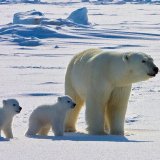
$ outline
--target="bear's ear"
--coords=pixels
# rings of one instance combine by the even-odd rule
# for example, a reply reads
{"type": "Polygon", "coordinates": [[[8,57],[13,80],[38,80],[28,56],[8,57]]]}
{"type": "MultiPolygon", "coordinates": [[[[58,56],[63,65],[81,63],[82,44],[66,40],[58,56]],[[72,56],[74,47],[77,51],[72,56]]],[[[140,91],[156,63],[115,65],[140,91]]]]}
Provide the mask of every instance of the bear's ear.
{"type": "Polygon", "coordinates": [[[7,101],[5,100],[3,100],[3,105],[4,107],[7,103],[7,101]]]}
{"type": "Polygon", "coordinates": [[[58,101],[60,102],[62,98],[60,97],[58,97],[58,101]]]}
{"type": "Polygon", "coordinates": [[[122,58],[124,62],[127,62],[129,59],[129,53],[125,53],[122,58]]]}

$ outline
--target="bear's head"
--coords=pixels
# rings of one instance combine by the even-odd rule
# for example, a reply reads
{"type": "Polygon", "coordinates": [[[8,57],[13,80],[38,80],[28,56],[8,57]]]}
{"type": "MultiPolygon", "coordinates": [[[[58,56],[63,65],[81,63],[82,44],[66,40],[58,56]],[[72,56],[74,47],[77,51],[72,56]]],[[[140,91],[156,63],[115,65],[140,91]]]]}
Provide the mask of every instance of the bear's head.
{"type": "Polygon", "coordinates": [[[7,109],[7,112],[14,114],[20,113],[20,112],[22,109],[23,108],[19,106],[19,102],[15,99],[6,99],[8,100],[3,100],[3,107],[6,111],[7,109]]]}
{"type": "Polygon", "coordinates": [[[63,106],[67,109],[71,109],[75,108],[76,105],[75,102],[73,102],[72,98],[66,95],[67,96],[64,96],[58,97],[58,102],[62,104],[62,106],[63,106]]]}
{"type": "Polygon", "coordinates": [[[123,61],[124,59],[126,66],[127,64],[128,76],[128,77],[132,83],[138,82],[141,81],[148,80],[150,78],[155,77],[159,70],[157,66],[154,64],[153,59],[149,55],[142,53],[125,53],[123,56],[123,61]]]}

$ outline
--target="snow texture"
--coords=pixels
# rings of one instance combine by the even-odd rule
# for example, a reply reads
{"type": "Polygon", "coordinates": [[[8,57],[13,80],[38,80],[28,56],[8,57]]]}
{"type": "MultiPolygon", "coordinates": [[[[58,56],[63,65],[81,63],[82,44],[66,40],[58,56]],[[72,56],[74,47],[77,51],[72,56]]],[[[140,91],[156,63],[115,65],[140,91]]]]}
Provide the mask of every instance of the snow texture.
{"type": "Polygon", "coordinates": [[[13,19],[13,24],[31,24],[35,25],[40,24],[40,23],[44,18],[44,14],[40,12],[33,10],[25,12],[19,12],[14,14],[13,19]]]}
{"type": "Polygon", "coordinates": [[[58,96],[64,95],[64,78],[67,66],[72,57],[77,53],[85,49],[98,47],[108,51],[117,51],[122,52],[132,51],[145,52],[153,57],[156,65],[160,68],[159,42],[160,40],[160,29],[159,24],[160,6],[156,4],[141,4],[140,0],[137,4],[126,3],[126,1],[122,4],[112,4],[108,0],[107,5],[100,1],[94,2],[92,1],[83,3],[77,0],[73,1],[57,1],[34,4],[32,3],[16,3],[4,2],[0,6],[1,15],[0,24],[0,70],[1,74],[0,83],[0,94],[1,100],[9,98],[16,98],[23,108],[21,113],[14,118],[13,127],[14,139],[11,140],[4,138],[3,132],[0,138],[0,160],[7,160],[12,158],[12,160],[40,160],[44,159],[51,160],[55,159],[66,160],[98,160],[136,160],[140,159],[149,160],[160,160],[160,119],[159,115],[160,111],[160,83],[159,85],[160,78],[159,74],[154,78],[148,81],[139,83],[133,85],[126,116],[125,127],[125,136],[114,136],[110,135],[98,136],[88,135],[86,131],[85,114],[85,107],[81,110],[77,125],[78,132],[74,133],[67,133],[61,138],[56,137],[50,132],[49,136],[37,136],[30,138],[24,136],[28,126],[28,118],[32,111],[35,107],[45,103],[54,103],[58,96]],[[38,24],[34,24],[37,17],[38,24]]]}
{"type": "Polygon", "coordinates": [[[69,4],[82,2],[87,3],[85,2],[97,4],[99,5],[100,4],[123,4],[128,3],[139,4],[143,4],[147,3],[152,4],[150,3],[158,4],[160,1],[160,0],[61,0],[57,1],[43,0],[0,0],[0,3],[4,4],[9,3],[30,3],[34,4],[47,3],[62,4],[67,3],[69,4]]]}
{"type": "Polygon", "coordinates": [[[32,10],[24,12],[19,12],[14,14],[13,18],[13,22],[3,26],[0,29],[0,35],[6,35],[8,36],[3,38],[4,37],[2,36],[2,38],[5,42],[7,40],[9,41],[18,43],[21,46],[38,46],[42,44],[43,44],[40,39],[49,38],[73,38],[77,37],[76,34],[73,35],[61,32],[59,27],[57,26],[73,26],[86,27],[90,25],[88,21],[87,10],[88,9],[84,7],[73,11],[67,19],[63,19],[59,18],[60,19],[53,20],[46,18],[45,17],[43,13],[35,10],[32,10]],[[54,28],[53,28],[48,25],[54,25],[54,28]]]}

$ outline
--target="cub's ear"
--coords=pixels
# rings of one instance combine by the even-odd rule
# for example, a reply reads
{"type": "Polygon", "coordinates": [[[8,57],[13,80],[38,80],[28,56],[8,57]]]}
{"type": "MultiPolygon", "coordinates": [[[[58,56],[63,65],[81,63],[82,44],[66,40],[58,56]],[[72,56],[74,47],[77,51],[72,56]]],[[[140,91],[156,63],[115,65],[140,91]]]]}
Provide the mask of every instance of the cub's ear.
{"type": "Polygon", "coordinates": [[[62,99],[61,97],[58,97],[58,98],[59,103],[62,99]]]}
{"type": "Polygon", "coordinates": [[[3,100],[3,105],[4,107],[7,103],[7,101],[5,100],[3,100]]]}
{"type": "Polygon", "coordinates": [[[130,54],[128,53],[124,53],[123,57],[122,58],[124,62],[125,62],[129,61],[130,54]]]}

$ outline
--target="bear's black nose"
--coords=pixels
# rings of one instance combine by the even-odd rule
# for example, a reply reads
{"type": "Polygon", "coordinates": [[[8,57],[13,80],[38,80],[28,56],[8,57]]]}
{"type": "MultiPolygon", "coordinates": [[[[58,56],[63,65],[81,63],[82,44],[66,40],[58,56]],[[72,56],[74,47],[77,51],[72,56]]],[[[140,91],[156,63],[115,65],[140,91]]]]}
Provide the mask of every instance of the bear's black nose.
{"type": "Polygon", "coordinates": [[[22,107],[20,107],[19,109],[21,112],[22,108],[22,107]]]}
{"type": "Polygon", "coordinates": [[[159,70],[159,68],[158,67],[154,67],[153,71],[157,74],[159,70]]]}
{"type": "Polygon", "coordinates": [[[75,108],[76,104],[77,103],[73,103],[73,106],[70,108],[75,108]]]}

